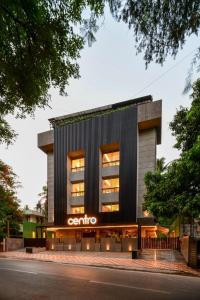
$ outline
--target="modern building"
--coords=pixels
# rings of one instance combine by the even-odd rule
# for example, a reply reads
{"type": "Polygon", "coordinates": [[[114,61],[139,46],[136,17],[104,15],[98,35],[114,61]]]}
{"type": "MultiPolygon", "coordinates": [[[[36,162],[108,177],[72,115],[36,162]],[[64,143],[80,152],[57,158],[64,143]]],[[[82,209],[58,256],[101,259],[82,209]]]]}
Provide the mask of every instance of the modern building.
{"type": "Polygon", "coordinates": [[[153,101],[152,95],[139,98],[121,102],[77,113],[50,119],[52,130],[38,134],[38,146],[47,156],[48,208],[48,231],[53,233],[52,237],[71,239],[77,243],[90,238],[96,242],[108,238],[114,238],[119,241],[123,239],[137,237],[139,224],[141,227],[142,236],[156,236],[156,226],[154,218],[143,211],[144,194],[145,190],[144,178],[145,172],[155,170],[156,164],[156,146],[161,143],[161,127],[162,101],[153,101]]]}

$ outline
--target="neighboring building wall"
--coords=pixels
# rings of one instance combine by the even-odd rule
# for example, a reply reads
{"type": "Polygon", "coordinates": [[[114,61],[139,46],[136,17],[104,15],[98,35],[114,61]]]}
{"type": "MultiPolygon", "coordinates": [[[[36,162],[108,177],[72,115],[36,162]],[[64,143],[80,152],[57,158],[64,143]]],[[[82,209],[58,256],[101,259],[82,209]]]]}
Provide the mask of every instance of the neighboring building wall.
{"type": "Polygon", "coordinates": [[[149,171],[154,171],[156,166],[156,130],[154,129],[150,129],[148,130],[140,131],[139,133],[138,150],[138,171],[137,186],[138,190],[137,207],[137,217],[144,217],[142,207],[144,200],[145,187],[144,178],[145,174],[149,171]]]}
{"type": "Polygon", "coordinates": [[[49,152],[47,155],[47,174],[48,192],[48,221],[49,223],[53,223],[54,221],[54,156],[53,152],[49,152]]]}
{"type": "Polygon", "coordinates": [[[24,246],[24,242],[23,238],[6,238],[6,249],[7,251],[11,251],[23,248],[24,246]]]}
{"type": "Polygon", "coordinates": [[[184,236],[181,240],[181,249],[180,249],[183,256],[186,262],[188,263],[189,253],[189,236],[184,236]]]}
{"type": "MultiPolygon", "coordinates": [[[[32,238],[36,237],[36,228],[37,226],[41,226],[41,224],[37,223],[30,222],[24,221],[23,224],[23,238],[32,238]]],[[[40,229],[38,232],[39,236],[38,235],[39,239],[41,237],[40,234],[40,229]]]]}

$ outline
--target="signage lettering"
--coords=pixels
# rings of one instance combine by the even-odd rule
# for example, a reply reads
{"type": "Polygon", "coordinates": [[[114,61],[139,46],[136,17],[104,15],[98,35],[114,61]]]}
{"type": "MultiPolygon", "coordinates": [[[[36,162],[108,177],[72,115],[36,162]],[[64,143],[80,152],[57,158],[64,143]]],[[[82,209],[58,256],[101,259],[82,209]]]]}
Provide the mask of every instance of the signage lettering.
{"type": "Polygon", "coordinates": [[[95,225],[97,222],[97,218],[93,216],[94,217],[87,217],[87,215],[84,215],[84,217],[76,218],[78,217],[73,218],[69,218],[67,222],[68,224],[68,225],[72,226],[73,225],[77,226],[78,225],[95,225]]]}

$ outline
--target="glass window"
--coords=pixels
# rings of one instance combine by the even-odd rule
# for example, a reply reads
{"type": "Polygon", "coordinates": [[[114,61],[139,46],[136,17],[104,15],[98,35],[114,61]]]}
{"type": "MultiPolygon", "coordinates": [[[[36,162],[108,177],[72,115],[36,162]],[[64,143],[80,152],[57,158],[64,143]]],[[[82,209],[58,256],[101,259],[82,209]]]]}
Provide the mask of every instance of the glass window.
{"type": "Polygon", "coordinates": [[[103,156],[102,160],[103,166],[103,167],[114,166],[120,165],[119,164],[120,159],[119,155],[119,151],[114,151],[116,152],[104,153],[103,156]]]}
{"type": "Polygon", "coordinates": [[[71,214],[84,214],[84,206],[78,206],[76,207],[71,207],[71,214]]]}
{"type": "Polygon", "coordinates": [[[119,211],[119,204],[115,204],[117,203],[113,204],[103,204],[102,207],[102,212],[110,212],[119,211]]]}
{"type": "Polygon", "coordinates": [[[105,193],[119,192],[119,178],[112,178],[110,179],[103,179],[102,182],[102,192],[105,193]]]}
{"type": "Polygon", "coordinates": [[[84,158],[81,158],[77,159],[72,159],[72,172],[79,172],[84,170],[85,163],[85,159],[84,158]]]}
{"type": "Polygon", "coordinates": [[[84,196],[84,182],[78,182],[80,183],[76,183],[72,184],[72,186],[71,193],[73,197],[80,196],[84,196]]]}

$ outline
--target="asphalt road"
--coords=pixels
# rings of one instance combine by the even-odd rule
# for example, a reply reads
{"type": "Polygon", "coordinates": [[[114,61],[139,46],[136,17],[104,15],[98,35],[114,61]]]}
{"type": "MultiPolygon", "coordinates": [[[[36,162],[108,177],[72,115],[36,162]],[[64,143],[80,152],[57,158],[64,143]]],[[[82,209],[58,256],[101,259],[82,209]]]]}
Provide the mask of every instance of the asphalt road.
{"type": "Polygon", "coordinates": [[[7,259],[0,259],[0,300],[15,299],[25,300],[32,299],[49,300],[78,299],[97,300],[118,299],[127,300],[131,299],[154,300],[177,299],[186,300],[200,299],[200,278],[194,277],[153,273],[134,271],[129,271],[115,270],[103,268],[87,267],[82,267],[70,265],[32,261],[23,261],[7,259]]]}

